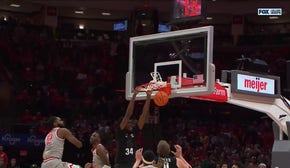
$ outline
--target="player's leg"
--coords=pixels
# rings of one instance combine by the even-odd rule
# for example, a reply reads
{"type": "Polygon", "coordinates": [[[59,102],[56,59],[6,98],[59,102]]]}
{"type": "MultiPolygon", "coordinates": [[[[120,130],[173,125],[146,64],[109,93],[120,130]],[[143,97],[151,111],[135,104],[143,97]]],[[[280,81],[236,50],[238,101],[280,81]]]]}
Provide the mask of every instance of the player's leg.
{"type": "Polygon", "coordinates": [[[41,168],[55,168],[62,163],[60,159],[52,159],[50,160],[45,160],[43,163],[42,161],[41,168]]]}
{"type": "Polygon", "coordinates": [[[89,163],[89,162],[85,164],[84,168],[93,168],[92,163],[89,163]]]}
{"type": "Polygon", "coordinates": [[[66,162],[62,162],[55,167],[56,168],[83,168],[79,165],[78,165],[66,162]]]}

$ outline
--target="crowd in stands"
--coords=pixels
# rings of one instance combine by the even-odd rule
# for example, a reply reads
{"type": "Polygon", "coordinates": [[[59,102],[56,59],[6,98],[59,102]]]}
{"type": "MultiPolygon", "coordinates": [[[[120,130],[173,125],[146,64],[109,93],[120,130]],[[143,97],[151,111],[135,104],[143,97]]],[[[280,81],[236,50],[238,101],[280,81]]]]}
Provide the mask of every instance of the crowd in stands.
{"type": "MultiPolygon", "coordinates": [[[[105,133],[107,141],[104,143],[109,151],[112,164],[115,153],[114,131],[118,125],[117,121],[125,112],[128,103],[124,97],[124,93],[115,90],[124,88],[128,59],[128,44],[122,40],[115,37],[100,36],[94,44],[86,45],[80,42],[76,43],[69,41],[59,41],[54,38],[51,30],[45,26],[35,26],[1,22],[0,29],[0,44],[1,66],[5,65],[12,77],[13,95],[11,111],[15,116],[14,123],[25,125],[30,129],[15,130],[12,126],[2,131],[45,135],[48,131],[43,125],[48,116],[57,115],[65,119],[66,124],[78,138],[87,143],[82,151],[74,152],[75,156],[71,153],[65,153],[65,159],[72,160],[78,157],[82,165],[91,159],[88,138],[93,131],[98,130],[105,133]]],[[[184,157],[194,167],[209,168],[224,164],[230,166],[235,163],[243,167],[256,166],[261,163],[271,166],[271,153],[273,142],[272,121],[268,118],[245,118],[241,121],[228,118],[223,109],[218,110],[214,106],[209,110],[206,105],[191,99],[171,99],[169,105],[160,111],[160,124],[162,128],[162,136],[172,144],[179,144],[183,147],[184,157]]],[[[269,63],[270,73],[286,78],[286,59],[290,54],[290,48],[284,47],[265,50],[257,49],[248,53],[254,58],[264,59],[269,63]]],[[[233,63],[240,53],[228,59],[222,59],[230,54],[218,52],[214,61],[218,72],[224,69],[234,69],[233,63]]],[[[39,155],[39,159],[31,163],[40,164],[42,159],[39,155]]]]}

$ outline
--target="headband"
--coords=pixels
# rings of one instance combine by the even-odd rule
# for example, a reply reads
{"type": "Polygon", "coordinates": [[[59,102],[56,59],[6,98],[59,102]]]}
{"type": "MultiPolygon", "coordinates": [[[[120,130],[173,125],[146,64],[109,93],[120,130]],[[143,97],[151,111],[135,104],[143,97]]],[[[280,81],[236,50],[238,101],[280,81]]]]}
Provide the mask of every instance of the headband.
{"type": "Polygon", "coordinates": [[[153,161],[149,161],[145,160],[143,156],[142,157],[143,164],[144,163],[148,165],[153,164],[153,161]]]}

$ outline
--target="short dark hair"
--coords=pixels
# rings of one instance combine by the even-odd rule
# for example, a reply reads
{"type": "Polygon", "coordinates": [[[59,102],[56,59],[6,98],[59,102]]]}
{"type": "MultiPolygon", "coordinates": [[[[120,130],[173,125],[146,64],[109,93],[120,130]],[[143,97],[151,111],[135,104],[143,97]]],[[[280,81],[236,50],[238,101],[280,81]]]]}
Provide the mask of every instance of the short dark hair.
{"type": "Polygon", "coordinates": [[[151,150],[147,150],[145,151],[144,151],[142,155],[144,160],[143,159],[143,163],[145,160],[145,164],[152,163],[153,163],[153,162],[155,159],[155,155],[153,151],[151,150]]]}
{"type": "Polygon", "coordinates": [[[54,122],[56,121],[57,117],[55,116],[50,116],[47,121],[46,123],[46,127],[51,130],[52,129],[54,128],[54,122]]]}

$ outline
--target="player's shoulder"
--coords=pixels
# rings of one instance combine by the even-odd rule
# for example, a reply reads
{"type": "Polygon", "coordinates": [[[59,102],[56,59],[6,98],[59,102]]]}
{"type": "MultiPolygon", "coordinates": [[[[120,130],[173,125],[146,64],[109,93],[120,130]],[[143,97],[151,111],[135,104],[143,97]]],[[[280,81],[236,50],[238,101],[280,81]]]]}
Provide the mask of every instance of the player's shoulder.
{"type": "Polygon", "coordinates": [[[62,137],[63,138],[67,135],[71,133],[69,129],[62,127],[64,128],[57,128],[57,132],[58,136],[62,137]]]}
{"type": "Polygon", "coordinates": [[[65,128],[58,127],[54,129],[58,132],[63,132],[68,130],[65,128]]]}
{"type": "Polygon", "coordinates": [[[105,146],[100,143],[100,145],[99,143],[96,147],[97,151],[99,149],[105,149],[105,146]]]}

